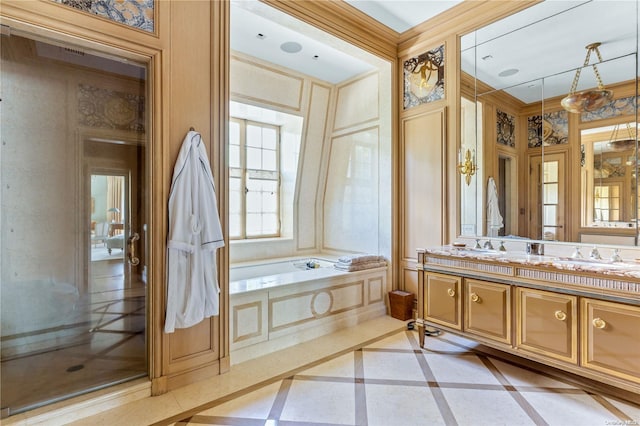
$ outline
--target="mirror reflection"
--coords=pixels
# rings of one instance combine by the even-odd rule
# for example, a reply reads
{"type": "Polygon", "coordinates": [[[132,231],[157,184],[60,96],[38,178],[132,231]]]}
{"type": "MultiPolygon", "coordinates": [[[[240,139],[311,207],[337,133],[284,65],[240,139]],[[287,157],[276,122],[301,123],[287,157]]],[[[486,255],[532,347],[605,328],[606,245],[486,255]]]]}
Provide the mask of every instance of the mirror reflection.
{"type": "Polygon", "coordinates": [[[468,186],[464,175],[460,174],[460,235],[499,236],[570,242],[596,242],[604,244],[636,244],[638,232],[636,137],[637,132],[636,105],[638,6],[636,1],[561,2],[545,1],[461,37],[461,152],[470,149],[476,152],[477,170],[468,186]],[[470,111],[476,112],[474,118],[468,117],[470,111]]]}

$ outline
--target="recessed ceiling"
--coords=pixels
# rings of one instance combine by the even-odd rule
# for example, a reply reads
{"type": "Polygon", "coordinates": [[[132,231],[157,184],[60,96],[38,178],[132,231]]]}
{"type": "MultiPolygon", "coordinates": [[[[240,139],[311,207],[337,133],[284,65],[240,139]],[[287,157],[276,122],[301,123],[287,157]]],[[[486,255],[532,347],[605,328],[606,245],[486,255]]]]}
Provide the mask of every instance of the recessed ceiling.
{"type": "Polygon", "coordinates": [[[262,60],[335,84],[376,69],[384,62],[376,57],[341,40],[258,1],[242,1],[232,0],[231,5],[231,49],[262,60]]]}
{"type": "MultiPolygon", "coordinates": [[[[344,81],[375,69],[382,63],[380,59],[355,47],[256,0],[231,0],[231,46],[232,50],[270,62],[334,84],[344,81]],[[287,47],[296,42],[302,47],[299,52],[287,53],[280,48],[285,42],[287,47]]],[[[400,33],[433,17],[462,1],[424,1],[350,0],[349,4],[394,30],[400,33]]]]}

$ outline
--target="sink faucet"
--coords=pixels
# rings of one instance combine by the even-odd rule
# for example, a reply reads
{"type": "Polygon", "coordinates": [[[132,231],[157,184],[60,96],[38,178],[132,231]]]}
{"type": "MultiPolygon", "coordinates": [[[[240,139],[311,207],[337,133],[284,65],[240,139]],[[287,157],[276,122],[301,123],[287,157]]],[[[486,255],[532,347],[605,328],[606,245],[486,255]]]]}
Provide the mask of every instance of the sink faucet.
{"type": "Polygon", "coordinates": [[[484,244],[483,248],[484,247],[486,249],[493,250],[494,248],[491,242],[491,240],[487,240],[484,244]]]}
{"type": "Polygon", "coordinates": [[[611,258],[611,261],[614,262],[623,262],[623,260],[621,256],[619,254],[619,249],[616,248],[615,250],[614,248],[614,252],[611,258]]]}
{"type": "Polygon", "coordinates": [[[594,246],[590,253],[590,259],[598,260],[602,259],[602,258],[596,246],[594,246]]]}

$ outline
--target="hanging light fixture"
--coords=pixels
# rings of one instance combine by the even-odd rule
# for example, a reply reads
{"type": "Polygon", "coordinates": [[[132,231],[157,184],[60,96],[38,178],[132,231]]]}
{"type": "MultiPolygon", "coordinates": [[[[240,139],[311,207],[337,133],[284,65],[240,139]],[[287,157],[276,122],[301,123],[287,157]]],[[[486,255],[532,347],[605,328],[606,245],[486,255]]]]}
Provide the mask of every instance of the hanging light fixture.
{"type": "Polygon", "coordinates": [[[630,124],[626,122],[627,133],[627,137],[624,137],[624,135],[619,135],[620,124],[616,124],[613,130],[609,141],[607,144],[608,148],[614,151],[624,151],[628,150],[635,149],[637,141],[637,138],[633,135],[630,124]]]}
{"type": "MultiPolygon", "coordinates": [[[[561,101],[562,107],[569,112],[574,113],[581,113],[587,111],[592,111],[600,108],[610,102],[613,97],[613,91],[605,89],[599,72],[595,63],[592,66],[599,87],[595,90],[589,90],[576,93],[576,91],[582,68],[578,68],[575,75],[569,94],[561,101]]],[[[599,62],[602,62],[602,58],[598,48],[601,44],[599,41],[586,46],[587,52],[583,67],[589,66],[590,57],[592,52],[596,53],[599,62]]]]}

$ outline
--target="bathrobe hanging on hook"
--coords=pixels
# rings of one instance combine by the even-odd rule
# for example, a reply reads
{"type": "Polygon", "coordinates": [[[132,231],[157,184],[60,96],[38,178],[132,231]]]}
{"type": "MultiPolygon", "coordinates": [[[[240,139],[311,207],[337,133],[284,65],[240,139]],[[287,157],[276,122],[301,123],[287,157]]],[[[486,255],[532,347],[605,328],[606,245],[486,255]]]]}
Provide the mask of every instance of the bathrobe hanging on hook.
{"type": "Polygon", "coordinates": [[[219,314],[219,288],[217,280],[216,249],[225,245],[223,238],[218,212],[214,183],[209,161],[201,135],[194,131],[189,131],[184,140],[175,165],[168,205],[169,211],[169,227],[167,257],[167,306],[164,332],[171,333],[176,328],[188,328],[209,317],[219,314]]]}

